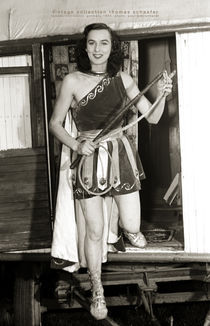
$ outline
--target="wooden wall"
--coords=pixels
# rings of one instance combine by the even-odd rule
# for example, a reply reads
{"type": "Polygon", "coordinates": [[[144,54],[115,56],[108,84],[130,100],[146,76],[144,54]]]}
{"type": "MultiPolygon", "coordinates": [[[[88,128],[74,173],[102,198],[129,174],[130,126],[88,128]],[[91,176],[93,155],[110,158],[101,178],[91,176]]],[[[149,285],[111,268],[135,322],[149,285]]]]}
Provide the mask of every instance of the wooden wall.
{"type": "Polygon", "coordinates": [[[50,246],[51,241],[50,220],[50,214],[48,194],[48,186],[45,149],[22,149],[20,150],[0,151],[0,239],[0,251],[9,250],[13,250],[45,248],[50,246]]]}
{"type": "MultiPolygon", "coordinates": [[[[51,244],[51,213],[49,201],[49,190],[47,166],[45,131],[42,77],[42,66],[41,49],[40,44],[36,43],[26,45],[2,47],[0,53],[2,57],[13,56],[9,58],[0,60],[0,75],[7,77],[7,100],[4,104],[4,113],[10,115],[10,127],[7,132],[3,137],[1,128],[1,141],[5,143],[5,135],[8,134],[11,140],[10,145],[1,148],[0,155],[0,251],[49,248],[51,244]],[[24,73],[29,77],[27,103],[20,100],[20,95],[21,89],[17,89],[17,84],[14,79],[12,84],[8,82],[13,74],[17,74],[18,81],[24,73]],[[25,133],[25,123],[16,127],[16,116],[18,113],[18,108],[27,104],[27,115],[28,129],[25,133]],[[19,54],[19,59],[14,57],[19,54]],[[23,56],[26,60],[23,63],[23,56]],[[13,130],[15,125],[16,131],[13,130]]],[[[0,83],[0,93],[5,91],[5,82],[0,83]]]]}

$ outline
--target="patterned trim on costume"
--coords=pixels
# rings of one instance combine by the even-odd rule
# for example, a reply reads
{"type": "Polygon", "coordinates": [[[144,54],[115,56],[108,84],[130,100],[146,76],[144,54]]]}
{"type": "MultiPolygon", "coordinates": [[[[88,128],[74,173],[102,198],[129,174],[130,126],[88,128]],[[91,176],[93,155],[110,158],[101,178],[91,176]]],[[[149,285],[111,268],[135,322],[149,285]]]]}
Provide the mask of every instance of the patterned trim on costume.
{"type": "Polygon", "coordinates": [[[121,184],[114,189],[118,192],[119,192],[124,189],[127,191],[129,191],[133,189],[134,187],[135,186],[140,184],[139,180],[137,178],[136,181],[132,184],[134,185],[131,185],[128,183],[121,184]]]}
{"type": "MultiPolygon", "coordinates": [[[[136,178],[136,179],[132,185],[129,183],[120,184],[120,185],[115,188],[111,188],[117,192],[119,192],[123,190],[124,188],[127,192],[128,191],[132,190],[135,186],[139,187],[140,186],[140,182],[138,178],[136,178]]],[[[86,193],[89,194],[82,188],[76,188],[73,192],[75,195],[82,196],[86,193]]],[[[91,189],[92,192],[100,193],[101,191],[102,190],[97,187],[93,188],[95,189],[91,189]]],[[[111,191],[106,194],[108,194],[112,191],[110,190],[111,191]]]]}
{"type": "Polygon", "coordinates": [[[103,92],[105,86],[108,86],[110,84],[111,78],[108,77],[103,79],[101,84],[99,84],[91,91],[81,100],[80,99],[79,106],[83,106],[87,105],[87,104],[89,100],[93,100],[96,96],[98,92],[99,93],[103,92]]]}

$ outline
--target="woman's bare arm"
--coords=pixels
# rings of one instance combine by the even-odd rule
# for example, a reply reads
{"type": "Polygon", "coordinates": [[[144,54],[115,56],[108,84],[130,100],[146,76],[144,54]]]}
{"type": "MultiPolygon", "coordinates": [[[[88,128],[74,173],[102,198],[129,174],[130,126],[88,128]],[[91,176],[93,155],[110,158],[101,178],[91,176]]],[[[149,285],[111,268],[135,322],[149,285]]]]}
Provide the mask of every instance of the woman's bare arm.
{"type": "MultiPolygon", "coordinates": [[[[157,124],[161,117],[163,113],[165,105],[165,97],[171,92],[172,84],[171,79],[167,76],[165,76],[162,80],[158,82],[157,87],[157,96],[161,95],[164,91],[166,96],[164,96],[157,106],[146,118],[148,122],[153,124],[157,124]]],[[[132,78],[132,77],[127,74],[123,72],[121,74],[128,98],[131,100],[140,92],[136,84],[132,78]]],[[[144,114],[150,109],[151,105],[147,98],[143,95],[140,99],[135,106],[139,111],[142,114],[144,114]]]]}
{"type": "Polygon", "coordinates": [[[49,123],[49,129],[52,134],[62,143],[69,147],[80,154],[89,155],[95,150],[95,145],[90,141],[86,141],[81,143],[74,138],[67,132],[63,126],[64,120],[72,102],[74,96],[74,92],[75,86],[78,82],[73,74],[69,74],[63,80],[59,94],[55,104],[54,110],[49,123]]]}

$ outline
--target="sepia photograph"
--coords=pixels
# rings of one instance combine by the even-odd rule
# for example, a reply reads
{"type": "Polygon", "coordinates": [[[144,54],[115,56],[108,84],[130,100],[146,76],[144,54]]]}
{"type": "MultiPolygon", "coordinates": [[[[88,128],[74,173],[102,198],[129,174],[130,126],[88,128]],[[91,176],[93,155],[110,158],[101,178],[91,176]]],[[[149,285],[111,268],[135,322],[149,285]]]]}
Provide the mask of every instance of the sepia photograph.
{"type": "Polygon", "coordinates": [[[210,138],[209,80],[210,70],[210,0],[178,0],[174,2],[167,0],[27,0],[0,0],[0,224],[0,326],[138,326],[210,326],[210,235],[209,185],[210,149],[208,142],[210,138]]]}

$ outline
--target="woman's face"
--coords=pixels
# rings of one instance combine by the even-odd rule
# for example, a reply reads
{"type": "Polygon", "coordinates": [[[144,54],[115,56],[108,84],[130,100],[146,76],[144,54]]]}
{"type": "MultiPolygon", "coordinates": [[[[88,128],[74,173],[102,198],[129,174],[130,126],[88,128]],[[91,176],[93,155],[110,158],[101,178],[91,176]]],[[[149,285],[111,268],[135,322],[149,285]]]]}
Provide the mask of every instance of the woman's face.
{"type": "Polygon", "coordinates": [[[88,33],[87,40],[86,49],[91,65],[92,69],[96,69],[101,71],[105,71],[103,70],[106,69],[107,62],[111,52],[112,44],[111,36],[108,30],[104,29],[100,29],[102,30],[92,30],[88,33]]]}

